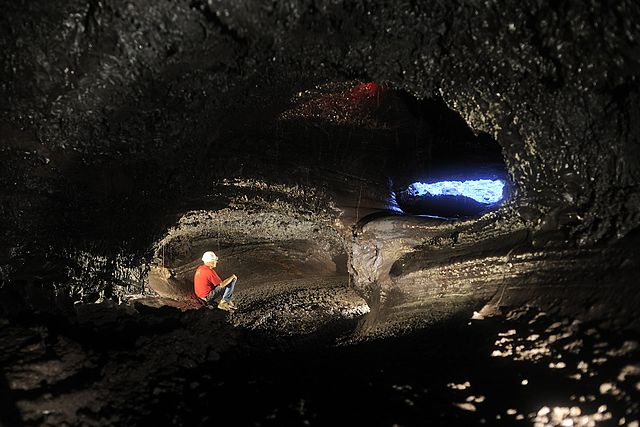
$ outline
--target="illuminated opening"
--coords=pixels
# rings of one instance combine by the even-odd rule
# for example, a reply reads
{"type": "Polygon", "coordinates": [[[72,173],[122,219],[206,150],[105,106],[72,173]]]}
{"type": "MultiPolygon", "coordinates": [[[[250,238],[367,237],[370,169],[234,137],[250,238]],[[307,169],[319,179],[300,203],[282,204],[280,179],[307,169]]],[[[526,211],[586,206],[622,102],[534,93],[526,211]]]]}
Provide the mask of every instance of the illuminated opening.
{"type": "Polygon", "coordinates": [[[416,182],[412,184],[407,188],[407,192],[414,197],[425,196],[423,195],[440,196],[445,195],[467,197],[483,204],[494,204],[502,200],[505,183],[503,180],[479,179],[477,180],[453,181],[444,181],[429,183],[416,182]]]}
{"type": "Polygon", "coordinates": [[[408,214],[450,218],[466,217],[479,215],[498,206],[505,199],[506,179],[492,178],[473,179],[443,180],[428,182],[415,182],[409,185],[405,190],[398,192],[395,196],[395,203],[401,211],[408,214]]]}

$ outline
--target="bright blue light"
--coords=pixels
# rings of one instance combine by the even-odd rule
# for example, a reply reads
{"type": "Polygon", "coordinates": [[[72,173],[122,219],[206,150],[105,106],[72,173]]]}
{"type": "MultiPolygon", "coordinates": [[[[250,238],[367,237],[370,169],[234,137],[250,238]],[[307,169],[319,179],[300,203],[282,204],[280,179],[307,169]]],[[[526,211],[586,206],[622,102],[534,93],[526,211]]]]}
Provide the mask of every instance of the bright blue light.
{"type": "Polygon", "coordinates": [[[432,196],[448,195],[455,196],[462,196],[470,198],[480,203],[487,204],[493,204],[498,202],[502,199],[505,182],[500,180],[479,179],[481,180],[453,181],[443,181],[431,183],[427,183],[417,182],[410,185],[407,190],[412,196],[417,197],[428,194],[432,196]]]}

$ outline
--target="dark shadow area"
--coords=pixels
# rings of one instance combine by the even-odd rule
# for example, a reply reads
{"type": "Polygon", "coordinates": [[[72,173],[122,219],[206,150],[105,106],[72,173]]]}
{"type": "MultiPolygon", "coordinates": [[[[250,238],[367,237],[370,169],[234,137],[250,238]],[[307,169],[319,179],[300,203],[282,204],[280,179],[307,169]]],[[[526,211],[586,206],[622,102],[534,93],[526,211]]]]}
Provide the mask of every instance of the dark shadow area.
{"type": "MultiPolygon", "coordinates": [[[[625,367],[637,361],[638,349],[626,344],[639,338],[627,330],[608,335],[605,347],[597,324],[574,322],[555,313],[544,314],[528,307],[500,307],[507,315],[470,322],[467,311],[423,329],[385,339],[353,340],[354,322],[331,324],[317,334],[294,336],[267,334],[225,326],[225,314],[204,309],[183,312],[168,307],[156,308],[135,304],[136,313],[128,313],[121,307],[80,306],[77,317],[71,321],[58,316],[12,317],[5,326],[2,342],[16,347],[10,362],[27,367],[55,363],[71,364],[63,382],[51,375],[35,389],[13,392],[13,397],[21,402],[45,396],[42,404],[49,412],[37,416],[30,414],[23,425],[33,425],[65,418],[55,402],[68,394],[87,401],[79,416],[88,423],[141,425],[203,426],[221,422],[236,425],[353,425],[522,426],[546,420],[617,420],[638,415],[636,374],[625,367]],[[601,393],[601,385],[617,381],[618,393],[601,393]],[[606,361],[591,363],[600,350],[609,354],[606,361]],[[110,395],[110,399],[96,406],[92,396],[110,395]],[[627,372],[624,380],[614,378],[621,372],[627,372]],[[37,349],[26,353],[29,345],[37,349]]],[[[21,425],[14,409],[4,413],[12,425],[21,425]]],[[[12,371],[11,375],[20,385],[29,380],[12,371]]]]}
{"type": "Polygon", "coordinates": [[[16,406],[15,401],[15,396],[8,384],[6,378],[3,374],[0,374],[0,425],[5,426],[14,426],[19,427],[24,426],[20,412],[16,406]]]}

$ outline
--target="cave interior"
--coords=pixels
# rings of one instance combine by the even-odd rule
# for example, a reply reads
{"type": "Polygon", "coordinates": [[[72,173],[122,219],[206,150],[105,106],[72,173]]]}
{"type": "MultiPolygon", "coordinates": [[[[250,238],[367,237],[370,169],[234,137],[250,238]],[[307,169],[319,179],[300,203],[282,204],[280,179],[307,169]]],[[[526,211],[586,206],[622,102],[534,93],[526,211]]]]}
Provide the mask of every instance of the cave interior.
{"type": "Polygon", "coordinates": [[[455,1],[450,2],[310,0],[271,2],[212,0],[53,0],[5,3],[0,21],[0,226],[0,424],[9,426],[232,425],[432,425],[639,426],[640,418],[639,226],[640,222],[640,6],[632,0],[543,2],[455,1]],[[194,294],[193,277],[205,250],[217,253],[220,278],[237,275],[236,310],[228,312],[204,303],[194,294]]]}

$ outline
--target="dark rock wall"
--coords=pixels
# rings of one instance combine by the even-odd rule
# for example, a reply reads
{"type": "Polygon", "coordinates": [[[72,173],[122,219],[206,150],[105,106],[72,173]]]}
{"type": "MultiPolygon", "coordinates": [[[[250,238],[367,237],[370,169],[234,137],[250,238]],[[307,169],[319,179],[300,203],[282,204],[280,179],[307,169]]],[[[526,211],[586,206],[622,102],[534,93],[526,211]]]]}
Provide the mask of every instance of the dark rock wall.
{"type": "Polygon", "coordinates": [[[232,7],[220,2],[208,2],[208,8],[217,12],[228,29],[248,39],[257,34],[274,49],[273,61],[288,70],[309,68],[325,79],[334,74],[392,82],[395,86],[407,89],[421,98],[440,94],[451,108],[461,113],[472,128],[492,134],[504,148],[505,157],[526,205],[533,205],[543,215],[558,204],[575,213],[572,226],[580,243],[592,243],[603,238],[620,237],[638,224],[639,203],[637,190],[639,157],[637,120],[638,104],[638,43],[640,10],[634,2],[618,2],[614,7],[606,2],[586,4],[576,1],[552,5],[541,2],[432,2],[400,2],[334,2],[288,3],[273,9],[251,2],[233,2],[232,7]]]}
{"type": "Polygon", "coordinates": [[[292,94],[318,84],[351,80],[374,81],[405,90],[420,99],[440,97],[475,130],[496,137],[516,186],[515,213],[562,244],[589,244],[626,235],[640,221],[638,114],[638,45],[640,8],[634,1],[604,2],[565,1],[553,5],[542,2],[291,1],[270,3],[250,1],[90,1],[11,2],[4,5],[0,25],[0,134],[4,167],[0,175],[3,224],[2,264],[3,279],[41,251],[61,244],[110,254],[125,247],[129,254],[147,251],[170,217],[206,192],[213,180],[243,176],[273,177],[273,140],[259,135],[288,105],[292,94]]]}

